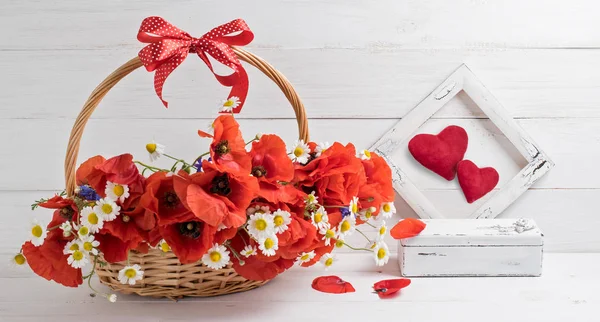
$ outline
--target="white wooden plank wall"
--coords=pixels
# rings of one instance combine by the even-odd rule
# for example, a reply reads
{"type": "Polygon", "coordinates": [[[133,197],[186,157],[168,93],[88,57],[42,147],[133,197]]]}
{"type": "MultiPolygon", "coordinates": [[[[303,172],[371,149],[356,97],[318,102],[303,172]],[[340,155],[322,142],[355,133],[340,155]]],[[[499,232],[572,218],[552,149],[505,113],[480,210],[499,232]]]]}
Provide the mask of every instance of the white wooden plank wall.
{"type": "MultiPolygon", "coordinates": [[[[148,15],[160,15],[197,37],[217,25],[238,17],[244,18],[257,36],[248,48],[280,69],[295,86],[306,104],[313,140],[353,142],[361,148],[368,147],[462,63],[466,63],[558,165],[500,217],[533,217],[546,235],[546,252],[600,252],[599,219],[596,200],[600,199],[600,176],[597,169],[600,152],[600,22],[596,15],[600,6],[596,0],[563,1],[555,0],[476,0],[286,1],[166,1],[148,0],[58,1],[2,0],[0,4],[0,206],[0,256],[18,249],[30,217],[45,215],[43,209],[33,214],[28,206],[33,200],[63,189],[62,164],[68,134],[77,112],[93,88],[115,68],[137,54],[142,45],[135,40],[140,21],[148,15]]],[[[206,143],[195,136],[196,129],[205,127],[216,112],[216,102],[227,94],[197,58],[191,56],[166,82],[165,96],[172,106],[166,111],[153,92],[152,75],[141,70],[130,75],[109,94],[90,123],[83,140],[82,159],[96,154],[112,155],[129,151],[144,159],[145,141],[154,138],[167,146],[171,154],[191,158],[203,150],[206,143]]],[[[503,184],[524,164],[480,111],[461,94],[426,124],[425,129],[433,131],[451,124],[462,125],[472,136],[468,155],[477,163],[492,163],[500,172],[503,184]]],[[[291,143],[296,135],[292,113],[276,86],[255,70],[248,68],[251,80],[248,103],[240,117],[246,134],[276,132],[291,143]]],[[[425,172],[414,168],[411,177],[446,215],[452,218],[469,211],[457,184],[441,182],[425,172]]],[[[400,199],[396,204],[402,216],[415,216],[411,209],[400,199]]],[[[397,245],[390,241],[393,253],[397,245]]]]}

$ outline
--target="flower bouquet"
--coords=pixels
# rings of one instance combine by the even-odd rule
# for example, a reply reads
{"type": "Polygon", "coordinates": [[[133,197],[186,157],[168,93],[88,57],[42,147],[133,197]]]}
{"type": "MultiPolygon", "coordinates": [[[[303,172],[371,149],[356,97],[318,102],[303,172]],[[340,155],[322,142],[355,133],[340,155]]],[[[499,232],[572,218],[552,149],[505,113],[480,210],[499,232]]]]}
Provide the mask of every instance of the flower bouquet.
{"type": "MultiPolygon", "coordinates": [[[[206,45],[206,35],[198,39],[190,37],[158,17],[149,17],[142,24],[140,35],[153,34],[154,40],[135,58],[110,75],[91,95],[77,119],[70,138],[65,165],[66,190],[52,197],[36,201],[32,206],[55,210],[51,218],[32,222],[29,238],[12,260],[19,265],[28,264],[36,274],[65,286],[76,287],[87,281],[91,289],[91,277],[98,275],[102,283],[117,291],[157,297],[210,296],[243,291],[262,285],[296,264],[306,267],[319,263],[326,268],[336,263],[335,248],[346,247],[372,253],[376,265],[384,265],[390,257],[383,236],[387,233],[384,219],[395,213],[391,171],[383,158],[366,150],[358,153],[352,144],[309,142],[303,106],[292,87],[282,75],[261,59],[231,44],[241,45],[239,36],[248,31],[241,20],[216,28],[207,35],[214,35],[215,30],[230,33],[239,26],[243,31],[235,36],[211,37],[212,47],[206,45]],[[218,80],[232,87],[232,94],[220,106],[220,113],[207,131],[198,130],[198,140],[207,140],[207,151],[199,151],[196,160],[185,160],[167,153],[163,145],[152,141],[145,146],[151,161],[161,158],[172,159],[171,168],[161,168],[148,162],[135,160],[131,154],[124,154],[107,159],[101,156],[92,157],[76,168],[76,158],[83,129],[92,112],[110,88],[130,72],[143,65],[149,70],[155,70],[155,88],[160,97],[166,71],[178,67],[173,63],[189,52],[195,52],[202,58],[208,53],[213,56],[229,56],[224,63],[235,71],[229,81],[218,80]],[[295,108],[301,138],[289,149],[278,135],[258,134],[245,141],[234,116],[244,103],[247,80],[238,58],[256,66],[278,84],[295,108]],[[356,232],[364,235],[369,243],[366,247],[347,244],[347,237],[356,232]],[[370,238],[358,228],[362,224],[376,227],[377,235],[370,238]],[[156,48],[172,48],[168,58],[156,48]],[[153,56],[162,56],[159,62],[146,59],[153,56]],[[180,45],[173,54],[173,42],[180,45]]],[[[95,293],[115,302],[116,294],[95,293]]]]}

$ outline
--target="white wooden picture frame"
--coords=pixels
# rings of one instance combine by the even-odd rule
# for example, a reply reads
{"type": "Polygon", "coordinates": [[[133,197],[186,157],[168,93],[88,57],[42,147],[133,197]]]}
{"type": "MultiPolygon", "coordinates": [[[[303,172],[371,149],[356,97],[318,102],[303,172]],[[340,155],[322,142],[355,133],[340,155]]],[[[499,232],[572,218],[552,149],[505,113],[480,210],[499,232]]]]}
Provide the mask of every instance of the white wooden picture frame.
{"type": "Polygon", "coordinates": [[[369,149],[385,157],[392,169],[394,188],[421,218],[446,218],[411,181],[403,171],[389,156],[399,149],[405,149],[408,141],[422,125],[455,96],[462,90],[473,100],[483,112],[516,148],[528,163],[515,177],[498,190],[492,192],[492,196],[467,218],[495,218],[510,205],[524,192],[553,167],[554,163],[549,158],[507,112],[498,101],[464,63],[443,82],[385,134],[369,149]]]}

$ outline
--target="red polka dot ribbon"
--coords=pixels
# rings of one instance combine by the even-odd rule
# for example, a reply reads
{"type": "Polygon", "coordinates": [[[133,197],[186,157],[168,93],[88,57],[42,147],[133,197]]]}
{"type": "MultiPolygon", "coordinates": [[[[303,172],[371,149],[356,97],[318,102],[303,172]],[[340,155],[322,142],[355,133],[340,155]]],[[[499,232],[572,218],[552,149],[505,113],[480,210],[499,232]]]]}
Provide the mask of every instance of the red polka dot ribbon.
{"type": "Polygon", "coordinates": [[[185,59],[189,53],[196,53],[206,64],[219,82],[226,87],[232,87],[228,98],[237,97],[240,103],[232,112],[239,113],[246,99],[248,88],[248,76],[236,55],[230,47],[234,45],[241,46],[248,44],[253,40],[254,36],[245,22],[240,19],[234,20],[213,29],[199,38],[194,38],[186,32],[174,26],[160,17],[147,17],[141,24],[137,37],[140,42],[150,43],[140,51],[138,56],[148,71],[155,71],[154,80],[155,92],[167,108],[168,104],[162,97],[162,92],[165,80],[185,59]],[[216,74],[208,58],[207,54],[222,64],[232,69],[233,73],[225,76],[216,74]]]}

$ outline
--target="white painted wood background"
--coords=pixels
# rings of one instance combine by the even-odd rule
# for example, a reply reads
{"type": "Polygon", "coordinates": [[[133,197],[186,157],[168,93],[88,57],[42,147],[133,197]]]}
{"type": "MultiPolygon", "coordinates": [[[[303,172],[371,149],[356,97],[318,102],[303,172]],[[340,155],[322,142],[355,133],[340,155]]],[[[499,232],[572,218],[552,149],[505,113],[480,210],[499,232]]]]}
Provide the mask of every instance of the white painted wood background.
{"type": "MultiPolygon", "coordinates": [[[[257,36],[247,48],[276,66],[295,85],[307,108],[314,140],[353,142],[359,147],[368,147],[464,61],[557,165],[499,217],[533,217],[545,233],[545,252],[600,252],[600,214],[596,205],[600,197],[600,176],[597,169],[600,152],[600,25],[597,15],[600,5],[596,0],[502,0],[391,0],[369,1],[348,0],[190,1],[129,0],[78,1],[0,0],[0,206],[0,255],[5,257],[18,248],[31,217],[46,215],[43,210],[33,213],[28,209],[32,201],[63,189],[62,159],[72,123],[86,97],[103,78],[143,48],[135,39],[140,20],[149,15],[160,15],[195,36],[231,19],[243,17],[257,36]]],[[[166,111],[153,92],[152,75],[140,69],[129,76],[108,95],[92,119],[83,140],[82,159],[97,154],[112,155],[129,151],[144,160],[144,143],[153,138],[167,145],[170,153],[189,159],[205,149],[206,143],[195,136],[197,128],[204,128],[216,112],[216,102],[227,94],[197,57],[190,57],[166,82],[165,95],[171,107],[166,111]]],[[[494,161],[502,179],[512,177],[524,164],[466,96],[458,96],[423,127],[433,131],[454,123],[480,136],[480,141],[472,141],[467,156],[482,163],[494,161]]],[[[248,68],[251,84],[248,103],[239,117],[246,134],[276,132],[292,143],[296,134],[292,113],[276,86],[255,70],[248,68]]],[[[429,199],[449,217],[469,212],[457,184],[442,183],[417,168],[411,176],[429,199]]],[[[19,288],[18,278],[29,278],[32,273],[0,267],[0,282],[12,289],[19,288]]],[[[409,310],[426,309],[437,292],[433,281],[429,289],[419,289],[422,295],[409,310]]],[[[401,216],[415,216],[411,209],[400,199],[396,204],[401,216]]],[[[452,292],[444,292],[435,300],[447,303],[457,299],[452,292]]],[[[445,309],[461,315],[461,306],[443,305],[445,309]]],[[[26,303],[25,292],[16,292],[15,302],[26,303]]],[[[13,293],[2,291],[0,302],[13,297],[13,293]]],[[[536,294],[520,294],[525,299],[536,302],[536,294]]],[[[59,288],[43,286],[40,290],[61,292],[59,288]]],[[[3,302],[0,313],[14,306],[3,302]]],[[[560,302],[572,310],[575,302],[560,302]]],[[[31,282],[33,286],[46,285],[41,282],[31,282]]],[[[392,254],[397,246],[390,241],[392,254]]],[[[384,306],[374,304],[374,311],[384,306]]]]}

